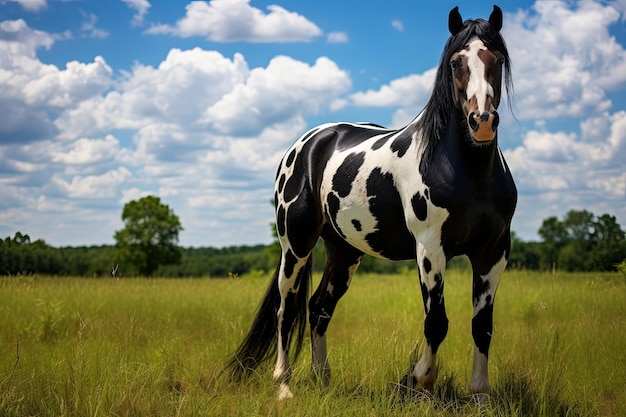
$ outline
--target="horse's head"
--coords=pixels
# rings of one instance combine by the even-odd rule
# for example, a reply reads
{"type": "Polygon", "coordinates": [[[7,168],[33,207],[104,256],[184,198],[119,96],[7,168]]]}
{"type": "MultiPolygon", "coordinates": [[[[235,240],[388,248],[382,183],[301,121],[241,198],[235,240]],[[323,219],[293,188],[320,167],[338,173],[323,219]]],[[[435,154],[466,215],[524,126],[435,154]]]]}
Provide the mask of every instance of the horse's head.
{"type": "Polygon", "coordinates": [[[508,70],[508,56],[505,49],[492,42],[490,38],[502,39],[499,34],[502,24],[502,10],[495,5],[488,21],[480,20],[463,22],[457,6],[449,14],[449,29],[453,38],[461,38],[456,40],[459,48],[453,51],[448,62],[454,105],[462,112],[466,119],[470,136],[478,143],[486,143],[495,139],[499,120],[497,109],[500,102],[503,71],[503,67],[506,63],[508,70]],[[481,27],[480,31],[475,28],[477,24],[481,27]]]}

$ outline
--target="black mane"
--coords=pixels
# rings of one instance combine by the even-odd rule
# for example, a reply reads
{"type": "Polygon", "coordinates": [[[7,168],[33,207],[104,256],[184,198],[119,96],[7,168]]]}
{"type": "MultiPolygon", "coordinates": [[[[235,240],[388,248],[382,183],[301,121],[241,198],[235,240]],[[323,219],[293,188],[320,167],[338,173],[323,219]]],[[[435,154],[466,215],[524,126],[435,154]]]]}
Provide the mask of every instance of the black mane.
{"type": "Polygon", "coordinates": [[[457,34],[450,37],[445,46],[438,68],[432,94],[417,125],[418,130],[422,130],[422,134],[428,144],[438,141],[448,123],[448,119],[454,108],[451,83],[452,83],[452,74],[449,62],[454,53],[464,48],[472,37],[476,36],[481,39],[488,49],[498,51],[504,56],[504,82],[509,108],[511,108],[513,85],[511,75],[511,61],[503,37],[487,20],[482,19],[466,20],[463,24],[463,29],[457,34]]]}

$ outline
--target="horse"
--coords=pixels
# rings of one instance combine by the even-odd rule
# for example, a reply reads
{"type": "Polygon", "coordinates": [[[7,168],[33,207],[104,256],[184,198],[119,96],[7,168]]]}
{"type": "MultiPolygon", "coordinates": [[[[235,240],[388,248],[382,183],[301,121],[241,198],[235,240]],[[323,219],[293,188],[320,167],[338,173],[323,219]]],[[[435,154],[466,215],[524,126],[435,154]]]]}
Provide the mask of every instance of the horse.
{"type": "Polygon", "coordinates": [[[425,340],[419,360],[412,364],[402,383],[410,390],[432,390],[437,375],[436,360],[437,351],[447,334],[448,324],[444,300],[444,274],[447,262],[457,255],[467,255],[472,267],[473,313],[471,327],[474,345],[470,391],[480,396],[489,395],[488,354],[492,335],[495,294],[510,253],[510,227],[517,200],[517,190],[498,143],[499,105],[504,84],[511,105],[512,86],[510,58],[501,33],[503,16],[500,8],[495,5],[488,19],[463,20],[457,6],[449,12],[448,23],[450,34],[440,60],[432,93],[424,109],[404,128],[394,130],[370,123],[329,123],[312,128],[287,150],[278,167],[274,191],[277,236],[281,247],[279,263],[249,331],[226,368],[237,380],[253,372],[261,362],[276,356],[273,378],[277,385],[280,400],[294,396],[288,384],[291,376],[290,353],[297,359],[306,332],[307,300],[313,375],[327,387],[331,373],[327,353],[326,332],[339,299],[345,294],[364,254],[391,260],[415,260],[417,265],[424,309],[423,335],[425,340]],[[326,246],[327,262],[319,285],[308,301],[311,276],[311,253],[320,236],[326,246]]]}

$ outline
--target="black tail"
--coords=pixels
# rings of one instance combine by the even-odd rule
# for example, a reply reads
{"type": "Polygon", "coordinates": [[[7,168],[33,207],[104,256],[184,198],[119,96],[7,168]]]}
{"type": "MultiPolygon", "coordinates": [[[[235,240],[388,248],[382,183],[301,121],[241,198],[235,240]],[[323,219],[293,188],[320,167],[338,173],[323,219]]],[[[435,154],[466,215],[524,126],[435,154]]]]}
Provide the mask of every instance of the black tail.
{"type": "MultiPolygon", "coordinates": [[[[225,369],[233,379],[238,380],[249,375],[263,362],[275,356],[277,345],[277,315],[281,299],[278,286],[280,266],[280,262],[248,333],[234,355],[227,364],[225,369]]],[[[290,331],[290,339],[293,345],[293,334],[297,331],[297,336],[295,343],[294,362],[300,352],[306,329],[307,303],[311,277],[311,256],[306,265],[300,272],[296,282],[300,282],[297,298],[297,314],[293,325],[290,331]]]]}

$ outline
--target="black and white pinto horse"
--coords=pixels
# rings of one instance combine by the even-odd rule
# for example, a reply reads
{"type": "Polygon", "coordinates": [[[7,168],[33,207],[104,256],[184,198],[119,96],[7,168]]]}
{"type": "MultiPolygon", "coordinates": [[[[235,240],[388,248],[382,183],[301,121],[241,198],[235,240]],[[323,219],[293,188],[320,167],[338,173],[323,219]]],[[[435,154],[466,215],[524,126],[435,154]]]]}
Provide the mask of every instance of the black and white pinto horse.
{"type": "Polygon", "coordinates": [[[319,237],[323,239],[327,253],[327,263],[319,286],[308,302],[313,372],[325,385],[329,383],[330,369],[327,354],[326,331],[338,301],[345,293],[364,253],[390,260],[417,260],[425,315],[424,326],[425,343],[420,357],[403,380],[411,388],[432,389],[436,376],[436,353],[447,333],[448,325],[444,301],[444,274],[447,261],[458,255],[467,255],[473,268],[473,304],[472,333],[474,342],[473,363],[470,391],[477,394],[489,393],[488,354],[492,334],[494,297],[510,252],[510,225],[517,199],[516,186],[498,145],[498,109],[503,82],[508,93],[512,87],[509,56],[501,34],[502,11],[495,5],[489,19],[463,20],[456,7],[449,14],[450,37],[443,52],[432,95],[422,113],[403,129],[392,130],[371,124],[333,123],[315,127],[299,139],[287,152],[279,165],[275,185],[276,226],[282,251],[279,265],[250,330],[229,364],[233,376],[239,378],[254,371],[259,363],[277,354],[273,378],[279,385],[279,398],[290,398],[292,394],[287,384],[291,375],[289,354],[292,344],[297,357],[305,334],[308,292],[311,273],[311,252],[319,237]]]}

